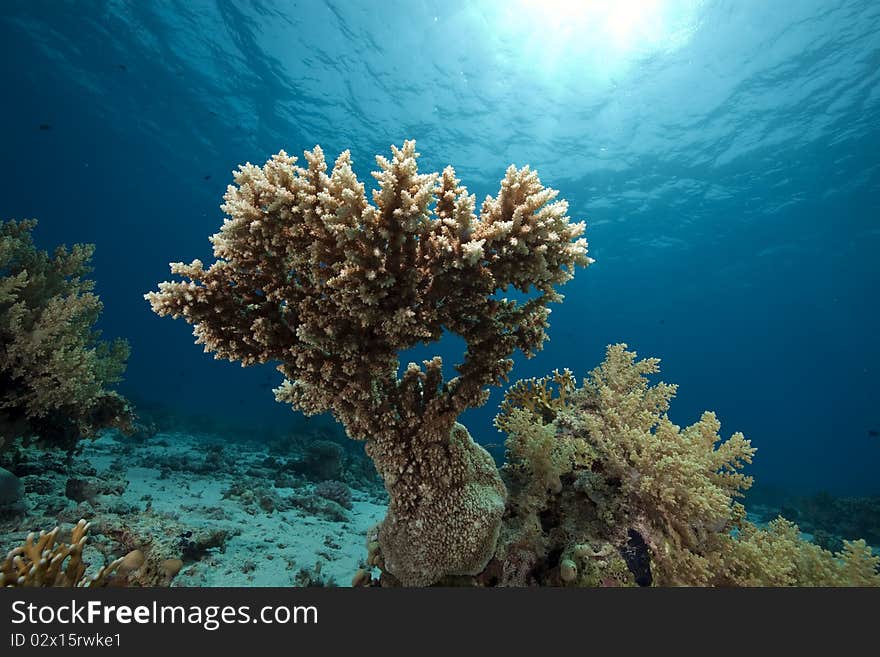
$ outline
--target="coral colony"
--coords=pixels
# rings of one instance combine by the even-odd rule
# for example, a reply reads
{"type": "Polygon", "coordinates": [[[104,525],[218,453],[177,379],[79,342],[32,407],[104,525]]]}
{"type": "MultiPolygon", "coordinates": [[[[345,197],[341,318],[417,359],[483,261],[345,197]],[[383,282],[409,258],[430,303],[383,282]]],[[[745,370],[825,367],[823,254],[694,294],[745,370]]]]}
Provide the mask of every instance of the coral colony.
{"type": "Polygon", "coordinates": [[[37,221],[0,221],[0,449],[5,438],[20,435],[53,446],[73,446],[80,436],[93,436],[100,429],[110,427],[127,428],[132,420],[127,401],[108,388],[120,380],[130,348],[125,340],[101,341],[93,327],[102,311],[102,304],[93,291],[94,283],[86,277],[94,246],[79,244],[68,250],[59,246],[52,255],[35,248],[31,235],[37,221]]]}
{"type": "MultiPolygon", "coordinates": [[[[261,167],[246,163],[236,171],[222,207],[228,218],[212,239],[215,263],[172,263],[174,280],[145,295],[155,313],[192,323],[197,342],[216,357],[249,365],[273,362],[284,377],[274,397],[308,416],[331,412],[351,439],[362,442],[385,486],[388,508],[366,537],[366,558],[350,573],[356,586],[879,585],[880,560],[863,540],[842,541],[833,552],[803,538],[797,526],[781,517],[768,523],[752,523],[739,499],[753,481],[741,471],[756,451],[740,432],[722,439],[719,421],[711,411],[684,429],[666,416],[677,387],[648,380],[659,371],[659,359],[641,359],[624,344],[610,345],[604,361],[579,383],[569,370],[512,384],[494,422],[506,436],[506,461],[501,468],[457,420],[465,410],[485,404],[491,387],[507,381],[515,351],[532,357],[547,339],[549,304],[563,301],[558,288],[589,263],[583,224],[570,221],[567,204],[529,168],[508,167],[497,196],[485,198],[480,208],[449,166],[440,173],[419,173],[414,140],[386,157],[378,156],[377,188],[369,198],[345,151],[329,170],[320,146],[305,153],[305,167],[282,150],[261,167]],[[467,348],[451,374],[439,356],[399,369],[399,354],[415,345],[436,343],[446,331],[462,338],[467,348]]],[[[132,431],[129,407],[111,388],[122,373],[127,347],[99,342],[91,328],[102,308],[85,275],[90,246],[48,255],[35,250],[29,236],[33,222],[3,223],[0,262],[2,420],[6,439],[25,436],[66,445],[105,426],[132,431]]],[[[0,582],[6,585],[169,585],[185,565],[225,543],[227,534],[181,532],[172,540],[138,541],[130,529],[116,530],[115,546],[95,575],[86,575],[82,555],[88,526],[81,521],[66,544],[55,532],[31,536],[0,565],[0,582]]],[[[275,500],[268,490],[234,483],[222,494],[256,515],[292,507],[329,518],[346,518],[353,506],[351,489],[342,479],[364,471],[337,443],[318,439],[294,461],[269,456],[247,467],[285,487],[313,477],[308,494],[275,500]]],[[[99,500],[100,486],[86,476],[67,486],[73,499],[99,500]]],[[[299,571],[295,584],[326,584],[319,565],[299,571]]],[[[225,458],[222,448],[206,457],[202,472],[214,472],[225,458]]]]}

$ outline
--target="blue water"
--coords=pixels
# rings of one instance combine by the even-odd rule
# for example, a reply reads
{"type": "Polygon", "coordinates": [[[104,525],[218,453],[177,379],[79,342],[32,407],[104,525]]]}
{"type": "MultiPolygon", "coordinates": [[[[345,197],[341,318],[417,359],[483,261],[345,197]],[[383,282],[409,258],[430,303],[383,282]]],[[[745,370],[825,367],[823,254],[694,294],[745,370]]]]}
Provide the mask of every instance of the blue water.
{"type": "MultiPolygon", "coordinates": [[[[515,379],[567,366],[582,375],[600,361],[606,344],[624,340],[641,354],[663,358],[664,379],[681,385],[670,415],[678,424],[692,423],[705,407],[717,411],[725,435],[740,429],[759,447],[753,472],[762,482],[795,490],[878,494],[880,407],[880,310],[880,4],[873,0],[733,1],[617,0],[609,10],[598,3],[466,2],[59,1],[5,0],[0,8],[3,84],[0,106],[0,192],[3,218],[36,217],[40,246],[84,241],[97,243],[94,276],[105,304],[104,335],[129,337],[133,350],[123,391],[140,402],[210,416],[258,435],[269,427],[296,427],[299,417],[274,401],[269,389],[281,379],[271,368],[247,369],[214,360],[193,345],[188,325],[153,316],[141,295],[168,277],[167,262],[211,257],[207,238],[223,221],[218,205],[236,164],[262,161],[282,148],[294,153],[321,143],[329,158],[349,147],[361,178],[369,180],[374,155],[415,137],[424,171],[452,164],[472,193],[494,194],[507,164],[530,164],[571,203],[571,216],[587,220],[591,255],[598,261],[565,287],[566,301],[552,310],[551,342],[537,358],[516,360],[515,379]]],[[[479,440],[498,441],[490,422],[501,396],[497,391],[488,404],[463,418],[479,440]]],[[[442,344],[447,363],[456,362],[455,345],[442,344]]]]}

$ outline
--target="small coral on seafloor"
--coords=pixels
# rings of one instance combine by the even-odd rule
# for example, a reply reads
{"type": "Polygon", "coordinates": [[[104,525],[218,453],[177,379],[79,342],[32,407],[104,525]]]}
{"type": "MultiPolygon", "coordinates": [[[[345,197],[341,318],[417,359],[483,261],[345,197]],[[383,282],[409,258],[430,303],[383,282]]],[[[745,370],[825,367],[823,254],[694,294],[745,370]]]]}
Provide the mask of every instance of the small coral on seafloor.
{"type": "Polygon", "coordinates": [[[751,485],[751,478],[740,472],[756,451],[739,432],[724,441],[718,434],[720,425],[714,414],[706,412],[696,424],[682,429],[671,422],[666,414],[677,387],[663,383],[651,385],[647,377],[659,371],[657,358],[640,360],[621,343],[608,348],[605,361],[577,389],[570,373],[518,383],[510,389],[495,423],[507,433],[508,463],[503,470],[509,491],[508,508],[496,555],[481,577],[482,581],[513,585],[541,584],[618,585],[880,585],[879,561],[863,541],[845,542],[843,551],[834,554],[800,538],[797,527],[781,518],[762,529],[746,521],[743,506],[734,500],[751,485]]]}
{"type": "Polygon", "coordinates": [[[0,587],[91,587],[106,586],[114,580],[113,574],[121,567],[131,566],[138,555],[130,555],[116,560],[100,569],[94,578],[85,577],[86,565],[82,559],[82,553],[87,537],[88,525],[85,520],[81,520],[73,529],[69,542],[58,541],[59,527],[47,533],[41,531],[39,535],[30,534],[23,545],[12,550],[0,565],[0,587]]]}
{"type": "Polygon", "coordinates": [[[352,494],[350,488],[343,482],[332,480],[327,480],[316,485],[314,491],[316,495],[336,502],[345,509],[352,509],[352,494]]]}
{"type": "Polygon", "coordinates": [[[94,327],[102,309],[101,301],[93,292],[94,283],[86,277],[94,247],[79,243],[69,250],[59,246],[52,255],[35,248],[31,235],[37,221],[0,221],[0,444],[13,438],[35,439],[49,446],[72,448],[80,436],[93,436],[98,429],[109,427],[127,428],[133,418],[127,401],[109,388],[121,379],[130,348],[125,340],[102,341],[94,327]]]}
{"type": "Polygon", "coordinates": [[[172,272],[185,280],[161,283],[158,291],[146,295],[156,313],[186,319],[206,351],[244,365],[276,361],[285,378],[275,397],[310,415],[331,411],[353,438],[363,440],[385,483],[390,499],[388,514],[378,533],[384,571],[405,585],[430,585],[449,575],[472,575],[481,571],[494,550],[507,494],[491,458],[455,420],[463,410],[486,402],[488,386],[505,380],[517,348],[530,357],[543,346],[550,304],[561,299],[555,287],[571,279],[575,267],[589,265],[583,224],[569,221],[566,204],[528,168],[508,167],[497,197],[486,197],[477,216],[474,200],[448,167],[441,173],[418,173],[414,141],[408,141],[388,159],[380,156],[372,204],[352,169],[349,151],[340,154],[330,173],[320,147],[305,153],[306,168],[282,150],[262,167],[246,164],[235,173],[235,184],[228,187],[223,208],[229,217],[212,240],[216,261],[206,268],[201,261],[172,264],[172,272]],[[444,380],[441,358],[410,364],[398,376],[398,353],[419,344],[438,341],[445,330],[463,337],[468,348],[454,378],[444,380]],[[511,287],[531,297],[521,302],[498,295],[511,287]]]}
{"type": "Polygon", "coordinates": [[[343,474],[343,461],[344,451],[341,445],[332,441],[319,439],[306,446],[304,457],[300,463],[296,464],[295,471],[313,479],[321,480],[338,479],[343,474]]]}

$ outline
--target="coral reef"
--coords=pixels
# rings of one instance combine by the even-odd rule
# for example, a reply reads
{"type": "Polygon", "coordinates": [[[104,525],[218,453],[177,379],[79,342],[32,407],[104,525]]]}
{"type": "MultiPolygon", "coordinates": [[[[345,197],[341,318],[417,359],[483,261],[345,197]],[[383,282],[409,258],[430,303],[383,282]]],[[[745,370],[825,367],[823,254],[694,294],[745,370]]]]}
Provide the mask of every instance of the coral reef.
{"type": "MultiPolygon", "coordinates": [[[[457,420],[463,410],[485,403],[489,386],[507,380],[515,349],[531,357],[545,341],[549,303],[562,299],[554,288],[570,279],[576,266],[589,265],[582,225],[569,222],[566,205],[528,169],[508,168],[498,196],[486,198],[480,211],[449,167],[439,174],[419,174],[414,142],[407,142],[388,159],[381,157],[371,204],[353,172],[348,151],[338,157],[330,173],[320,147],[306,153],[306,168],[282,151],[263,166],[240,166],[221,206],[229,217],[212,240],[216,262],[172,263],[172,273],[182,278],[145,295],[156,314],[186,319],[206,351],[244,366],[273,361],[285,377],[275,397],[310,415],[331,411],[352,438],[363,441],[389,493],[387,516],[368,533],[368,555],[353,579],[354,585],[509,585],[622,586],[673,585],[876,585],[879,560],[864,541],[842,541],[834,552],[804,540],[796,525],[780,518],[762,527],[749,522],[740,499],[753,482],[743,471],[756,451],[740,432],[723,440],[717,416],[707,411],[692,426],[678,427],[666,415],[677,387],[648,380],[659,371],[658,359],[639,359],[622,344],[609,346],[605,359],[579,387],[570,370],[513,384],[503,402],[495,425],[507,434],[507,462],[502,472],[457,420]],[[462,337],[468,348],[454,378],[445,380],[439,356],[400,369],[400,351],[436,341],[447,331],[462,337]],[[512,286],[520,301],[500,297],[512,286]]],[[[255,517],[296,509],[346,525],[345,449],[333,441],[319,440],[295,454],[279,447],[223,492],[255,517]],[[268,485],[298,487],[304,478],[318,484],[281,497],[268,485]]],[[[319,568],[299,570],[298,583],[311,586],[321,581],[319,568]]],[[[338,542],[328,534],[323,545],[338,550],[338,542]]],[[[241,572],[253,572],[256,563],[248,559],[241,572]]]]}
{"type": "Polygon", "coordinates": [[[484,583],[508,585],[561,585],[606,586],[636,585],[747,586],[769,585],[838,586],[880,585],[880,561],[863,541],[843,542],[843,549],[835,554],[801,538],[795,525],[780,518],[763,529],[745,520],[745,509],[737,500],[753,481],[740,470],[752,460],[755,450],[740,432],[725,440],[718,435],[720,425],[714,414],[706,411],[697,423],[683,429],[673,424],[666,414],[677,387],[664,383],[650,384],[648,377],[659,371],[657,358],[639,360],[622,343],[608,347],[605,360],[578,388],[570,372],[517,383],[509,390],[495,424],[507,434],[508,464],[503,468],[510,496],[496,555],[479,579],[484,583]]]}
{"type": "Polygon", "coordinates": [[[387,515],[378,532],[384,569],[390,576],[405,585],[428,585],[448,576],[478,574],[493,554],[505,504],[505,488],[490,457],[455,420],[463,410],[486,403],[488,386],[506,380],[516,348],[531,357],[544,343],[550,302],[562,300],[555,287],[571,279],[575,267],[589,265],[582,223],[570,223],[566,204],[528,168],[508,167],[497,196],[486,198],[477,217],[474,200],[448,167],[441,173],[419,174],[414,141],[408,141],[388,159],[378,156],[377,187],[370,202],[352,169],[349,152],[341,153],[329,174],[322,149],[305,152],[306,168],[282,150],[262,167],[247,164],[239,168],[221,206],[229,217],[212,240],[216,262],[206,268],[201,261],[171,264],[172,273],[186,280],[160,283],[158,291],[145,295],[155,312],[193,323],[196,341],[218,357],[248,365],[276,361],[285,378],[275,397],[310,415],[331,411],[353,438],[364,441],[391,498],[387,515]],[[444,381],[440,357],[408,365],[399,377],[398,353],[418,344],[436,342],[446,330],[462,337],[468,347],[455,377],[444,381]],[[521,302],[497,295],[512,287],[529,298],[521,302]]]}
{"type": "Polygon", "coordinates": [[[86,277],[94,246],[77,243],[70,250],[59,246],[52,255],[35,247],[31,234],[37,221],[0,221],[0,443],[19,437],[71,449],[81,436],[94,436],[99,429],[107,427],[128,428],[132,420],[132,413],[126,400],[110,388],[121,379],[129,351],[125,340],[103,341],[94,326],[102,310],[102,304],[93,291],[94,283],[86,277]]]}

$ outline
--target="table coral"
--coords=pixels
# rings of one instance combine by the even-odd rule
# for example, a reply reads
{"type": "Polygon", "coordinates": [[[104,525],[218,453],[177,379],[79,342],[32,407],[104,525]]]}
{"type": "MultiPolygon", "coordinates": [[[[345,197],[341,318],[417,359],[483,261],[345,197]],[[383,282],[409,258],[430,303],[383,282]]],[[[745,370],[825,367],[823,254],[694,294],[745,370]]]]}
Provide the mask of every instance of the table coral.
{"type": "Polygon", "coordinates": [[[285,379],[275,397],[308,414],[332,411],[352,438],[364,440],[390,494],[389,512],[378,534],[385,571],[405,585],[429,585],[448,575],[476,574],[492,555],[507,494],[490,457],[455,420],[464,409],[486,403],[488,386],[506,380],[516,348],[531,357],[545,342],[549,303],[562,300],[555,287],[572,278],[574,267],[589,265],[583,224],[569,221],[566,204],[528,168],[508,167],[497,196],[485,198],[477,217],[474,196],[467,193],[450,166],[441,173],[419,173],[414,141],[407,141],[388,158],[379,156],[372,204],[354,173],[348,150],[339,156],[329,174],[321,147],[305,152],[305,168],[283,150],[261,167],[247,164],[239,168],[221,206],[229,217],[212,240],[216,261],[206,268],[201,261],[171,264],[172,272],[185,280],[160,283],[158,291],[146,295],[155,313],[186,319],[206,351],[244,365],[277,361],[285,379]],[[455,377],[445,380],[440,357],[409,365],[398,376],[400,350],[439,340],[445,330],[463,337],[468,347],[455,377]],[[497,295],[511,287],[529,297],[521,302],[497,295]]]}
{"type": "Polygon", "coordinates": [[[35,247],[31,234],[37,221],[13,221],[0,222],[0,441],[17,437],[36,438],[45,445],[72,448],[81,435],[91,436],[103,427],[129,428],[133,415],[126,401],[110,388],[121,379],[130,348],[125,340],[102,341],[94,327],[102,310],[102,303],[94,292],[94,282],[86,277],[94,249],[92,245],[78,244],[69,249],[57,247],[52,255],[35,247]]]}

